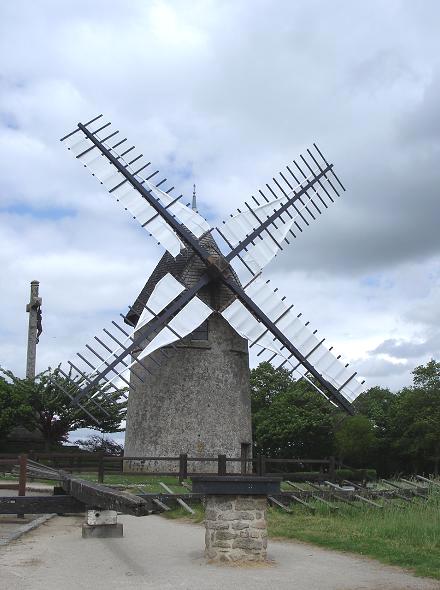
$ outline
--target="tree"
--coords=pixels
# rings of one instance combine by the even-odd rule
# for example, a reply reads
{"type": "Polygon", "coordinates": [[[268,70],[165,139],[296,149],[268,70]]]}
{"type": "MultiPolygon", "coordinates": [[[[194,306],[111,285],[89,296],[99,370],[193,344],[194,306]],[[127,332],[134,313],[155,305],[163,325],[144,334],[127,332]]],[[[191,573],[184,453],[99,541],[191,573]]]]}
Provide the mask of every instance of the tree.
{"type": "Polygon", "coordinates": [[[103,436],[97,435],[91,435],[86,439],[78,440],[74,442],[83,449],[89,452],[98,452],[103,453],[106,455],[118,456],[122,456],[124,449],[123,445],[112,439],[103,436]]]}
{"type": "Polygon", "coordinates": [[[322,397],[305,381],[293,381],[286,370],[273,368],[269,363],[263,363],[251,371],[251,395],[254,444],[257,452],[274,457],[320,457],[330,455],[333,449],[333,437],[332,408],[326,400],[322,397]]]}
{"type": "Polygon", "coordinates": [[[20,390],[14,387],[11,382],[0,376],[0,442],[4,441],[13,429],[18,425],[22,425],[26,427],[31,427],[33,422],[32,406],[30,404],[27,396],[20,390]]]}
{"type": "Polygon", "coordinates": [[[367,417],[362,415],[355,415],[346,417],[335,434],[335,442],[337,451],[341,461],[348,460],[356,466],[365,466],[366,462],[371,456],[377,441],[373,425],[367,417]]]}
{"type": "Polygon", "coordinates": [[[396,397],[389,389],[378,386],[374,386],[362,393],[354,402],[354,406],[358,412],[367,417],[375,428],[378,436],[384,435],[388,429],[390,413],[392,412],[396,397]]]}
{"type": "Polygon", "coordinates": [[[368,418],[373,428],[375,439],[374,445],[370,450],[369,456],[370,462],[380,474],[387,475],[400,469],[400,464],[399,459],[393,446],[393,440],[391,425],[397,401],[397,395],[386,388],[374,386],[361,394],[355,401],[354,406],[359,413],[368,418]]]}
{"type": "Polygon", "coordinates": [[[120,399],[124,390],[115,390],[111,393],[107,388],[80,402],[81,405],[75,406],[69,395],[73,393],[71,382],[60,374],[59,369],[43,371],[33,379],[21,379],[17,377],[10,371],[0,370],[8,379],[7,382],[16,396],[25,401],[26,407],[31,406],[31,417],[26,411],[18,416],[16,426],[22,425],[31,430],[38,430],[42,435],[47,451],[53,446],[67,441],[69,431],[76,430],[80,428],[92,428],[101,432],[113,432],[121,430],[121,421],[125,418],[126,410],[126,401],[120,399]]]}
{"type": "Polygon", "coordinates": [[[438,473],[440,458],[440,363],[432,360],[426,364],[416,367],[413,372],[413,385],[400,391],[397,395],[396,403],[391,422],[391,430],[394,448],[404,461],[404,470],[408,470],[409,464],[414,472],[423,469],[431,469],[434,463],[434,472],[438,473]]]}

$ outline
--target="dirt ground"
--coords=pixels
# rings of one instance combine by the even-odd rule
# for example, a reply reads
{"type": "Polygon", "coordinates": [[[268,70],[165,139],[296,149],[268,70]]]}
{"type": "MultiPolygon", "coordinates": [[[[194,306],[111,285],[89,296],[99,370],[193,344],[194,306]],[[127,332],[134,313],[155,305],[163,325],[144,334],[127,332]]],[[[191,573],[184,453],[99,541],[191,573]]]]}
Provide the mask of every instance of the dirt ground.
{"type": "Polygon", "coordinates": [[[375,561],[317,548],[307,544],[270,541],[269,555],[273,563],[264,566],[243,567],[206,564],[203,556],[204,530],[202,526],[172,521],[156,516],[141,518],[125,516],[119,518],[124,525],[124,539],[81,539],[82,517],[55,517],[20,539],[0,548],[0,590],[105,590],[113,589],[132,590],[146,589],[163,590],[179,589],[188,590],[248,590],[288,590],[440,590],[440,584],[436,581],[415,577],[401,569],[382,565],[375,561]]]}

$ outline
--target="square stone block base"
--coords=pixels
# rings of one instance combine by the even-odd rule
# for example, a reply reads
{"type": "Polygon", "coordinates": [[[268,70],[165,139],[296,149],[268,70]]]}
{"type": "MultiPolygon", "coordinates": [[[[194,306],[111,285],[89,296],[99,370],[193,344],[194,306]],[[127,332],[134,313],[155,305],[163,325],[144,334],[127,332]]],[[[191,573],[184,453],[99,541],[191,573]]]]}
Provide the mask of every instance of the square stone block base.
{"type": "Polygon", "coordinates": [[[265,496],[237,495],[230,496],[222,495],[216,496],[206,496],[205,507],[205,555],[210,561],[223,562],[265,562],[267,557],[267,528],[266,515],[267,501],[265,496]]]}
{"type": "Polygon", "coordinates": [[[96,525],[82,524],[82,538],[123,538],[123,523],[117,523],[115,524],[96,525]]]}

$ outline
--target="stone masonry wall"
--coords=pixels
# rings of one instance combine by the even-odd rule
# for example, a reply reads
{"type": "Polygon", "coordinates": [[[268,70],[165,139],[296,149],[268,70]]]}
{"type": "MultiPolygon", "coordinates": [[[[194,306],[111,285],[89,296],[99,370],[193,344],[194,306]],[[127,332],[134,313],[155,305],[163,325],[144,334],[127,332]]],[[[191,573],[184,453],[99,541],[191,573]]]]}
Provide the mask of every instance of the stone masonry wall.
{"type": "MultiPolygon", "coordinates": [[[[177,457],[182,453],[187,453],[189,457],[215,457],[219,454],[225,454],[229,457],[240,457],[242,444],[251,445],[252,440],[248,345],[219,314],[213,314],[208,321],[209,328],[208,341],[184,343],[177,343],[177,350],[159,368],[146,358],[146,364],[153,374],[149,374],[137,364],[130,378],[130,383],[124,453],[126,457],[177,457]]],[[[178,471],[178,461],[157,463],[152,461],[128,460],[124,462],[124,471],[178,471]]],[[[189,471],[215,472],[218,466],[213,462],[189,462],[189,471]]],[[[239,472],[241,467],[239,462],[227,464],[228,472],[239,472]]]]}
{"type": "Polygon", "coordinates": [[[210,560],[223,562],[258,561],[265,561],[267,552],[267,528],[266,515],[267,501],[265,496],[208,496],[205,501],[205,555],[210,560]]]}

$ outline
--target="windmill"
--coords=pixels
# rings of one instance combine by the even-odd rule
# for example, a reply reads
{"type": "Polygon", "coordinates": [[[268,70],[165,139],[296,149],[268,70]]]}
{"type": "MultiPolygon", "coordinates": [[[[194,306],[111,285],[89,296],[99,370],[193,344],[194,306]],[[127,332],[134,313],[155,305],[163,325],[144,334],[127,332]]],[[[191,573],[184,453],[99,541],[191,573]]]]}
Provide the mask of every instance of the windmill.
{"type": "Polygon", "coordinates": [[[334,405],[352,414],[352,403],[362,390],[364,382],[325,342],[295,308],[262,275],[264,268],[285,245],[296,239],[330,207],[345,189],[334,170],[316,144],[275,176],[268,184],[218,227],[211,227],[195,208],[181,202],[182,195],[172,196],[175,187],[165,188],[166,178],[157,181],[159,171],[152,168],[149,161],[124,139],[100,115],[85,124],[79,123],[75,129],[61,140],[80,163],[92,173],[109,193],[165,250],[171,272],[163,271],[123,318],[129,328],[113,320],[111,329],[104,328],[103,335],[95,336],[93,346],[86,344],[86,352],[76,353],[79,360],[69,361],[69,371],[59,370],[66,380],[58,383],[74,404],[93,417],[93,405],[99,405],[99,396],[108,392],[110,396],[120,383],[139,386],[162,369],[179,350],[180,343],[203,327],[207,320],[227,323],[235,334],[257,352],[260,359],[287,369],[295,379],[305,379],[334,405]],[[176,272],[175,265],[187,268],[190,260],[191,273],[176,272]]]}

